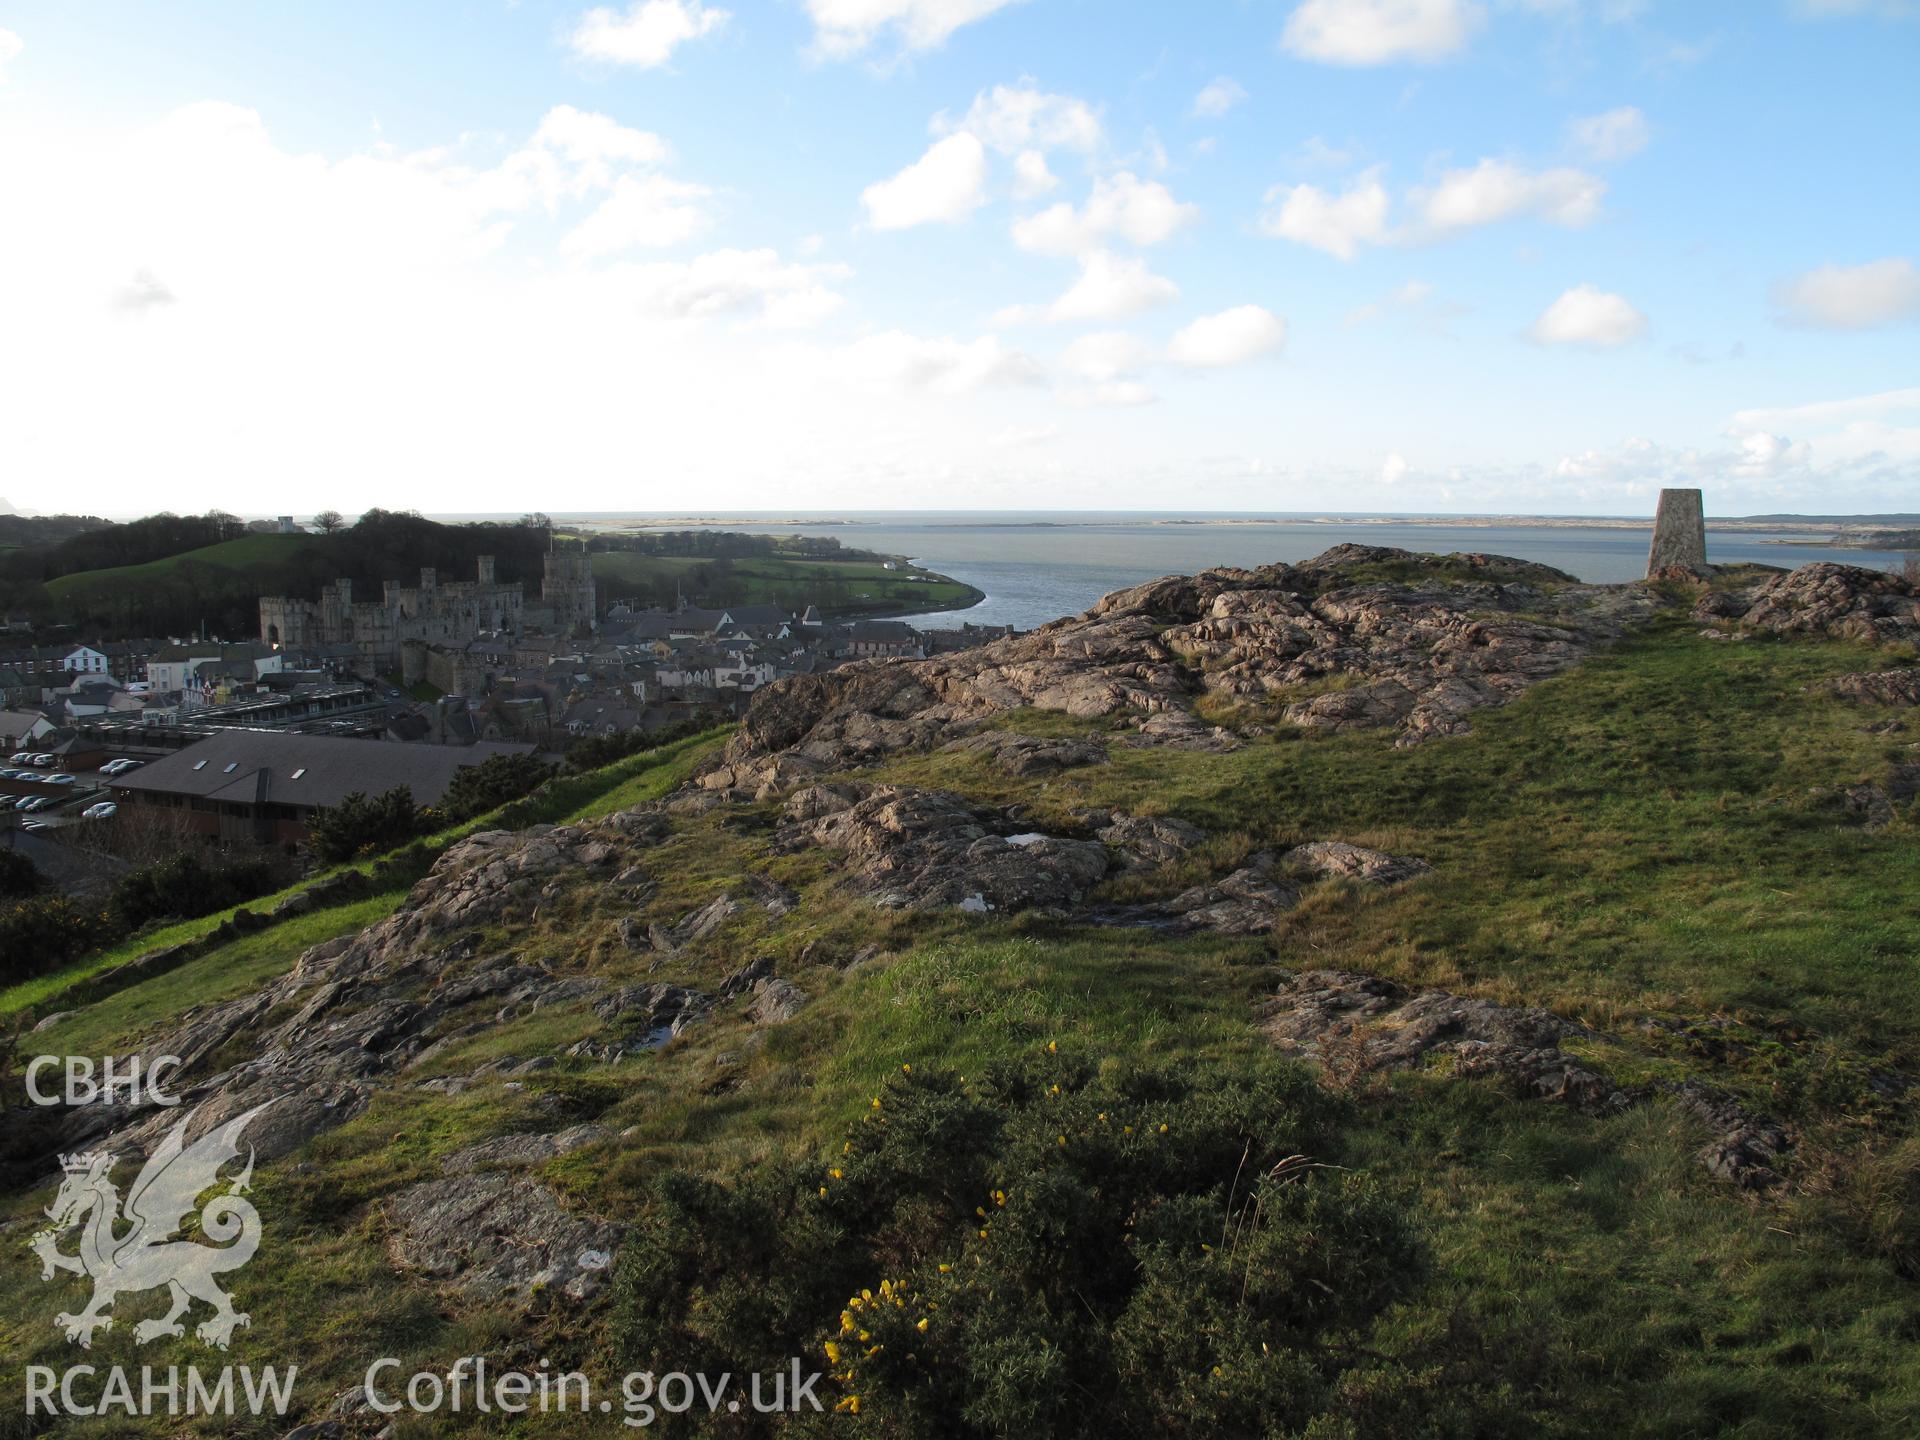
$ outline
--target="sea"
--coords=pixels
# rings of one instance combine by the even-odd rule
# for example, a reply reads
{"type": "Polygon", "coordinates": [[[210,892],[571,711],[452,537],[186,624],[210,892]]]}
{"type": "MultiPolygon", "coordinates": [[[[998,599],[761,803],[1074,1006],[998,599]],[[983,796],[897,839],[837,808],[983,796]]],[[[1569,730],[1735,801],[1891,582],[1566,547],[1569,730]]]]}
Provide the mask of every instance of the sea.
{"type": "MultiPolygon", "coordinates": [[[[842,511],[838,512],[745,512],[686,519],[648,515],[555,515],[556,520],[611,528],[714,529],[837,537],[845,546],[905,557],[984,592],[986,600],[966,610],[920,612],[904,617],[925,628],[972,623],[1027,629],[1089,608],[1105,594],[1158,577],[1215,567],[1302,561],[1345,541],[1431,552],[1478,551],[1544,563],[1591,582],[1623,582],[1644,575],[1651,532],[1650,521],[1527,523],[1374,516],[1333,519],[1299,514],[1196,515],[1171,513],[842,511]]],[[[1754,562],[1790,568],[1822,559],[1881,570],[1900,567],[1902,553],[1826,545],[1803,531],[1717,530],[1708,522],[1708,559],[1717,564],[1754,562]]]]}

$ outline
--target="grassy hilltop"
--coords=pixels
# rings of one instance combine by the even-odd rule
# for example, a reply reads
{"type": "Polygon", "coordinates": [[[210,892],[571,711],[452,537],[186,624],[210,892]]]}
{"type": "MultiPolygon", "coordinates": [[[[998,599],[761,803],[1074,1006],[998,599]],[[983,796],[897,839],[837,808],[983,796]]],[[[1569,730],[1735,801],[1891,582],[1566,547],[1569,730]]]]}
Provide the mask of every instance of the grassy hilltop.
{"type": "MultiPolygon", "coordinates": [[[[1250,1415],[1281,1418],[1271,1433],[1322,1436],[1908,1436],[1920,1414],[1920,1161],[1906,1077],[1920,1071],[1920,854],[1912,809],[1868,830],[1832,796],[1909,759],[1910,732],[1868,733],[1877,715],[1817,684],[1899,659],[1830,638],[1712,640],[1675,618],[1475,718],[1472,733],[1405,750],[1382,733],[1317,734],[1278,724],[1229,755],[1113,745],[1111,762],[1043,777],[1010,775],[977,750],[897,755],[861,777],[942,788],[1056,831],[1090,808],[1179,817],[1214,833],[1207,849],[1155,876],[1106,882],[1116,903],[1174,890],[1250,851],[1333,837],[1428,860],[1432,875],[1390,890],[1321,883],[1272,935],[1183,937],[1044,917],[879,911],[848,893],[821,849],[773,853],[766,842],[778,801],[685,815],[645,858],[649,890],[580,883],[484,925],[477,945],[568,974],[720,992],[723,979],[760,955],[811,1001],[777,1025],[730,1001],[662,1047],[611,1065],[565,1052],[605,1031],[586,1002],[542,1008],[455,1037],[355,1118],[255,1176],[271,1249],[236,1285],[253,1317],[230,1359],[298,1364],[309,1419],[380,1353],[439,1370],[461,1354],[544,1355],[595,1374],[709,1357],[746,1369],[796,1343],[836,1346],[830,1399],[865,1390],[859,1417],[829,1416],[805,1434],[1069,1434],[1118,1395],[1140,1403],[1122,1433],[1234,1434],[1250,1415]],[[604,1138],[532,1169],[574,1210],[633,1221],[614,1287],[591,1305],[537,1294],[527,1315],[393,1271],[394,1198],[477,1140],[587,1122],[604,1138]],[[1590,1028],[1568,1051],[1645,1099],[1596,1117],[1432,1064],[1401,1071],[1281,1060],[1261,1031],[1262,1004],[1287,974],[1337,968],[1553,1012],[1590,1028]],[[1749,1193],[1716,1181],[1694,1161],[1706,1133],[1666,1086],[1700,1080],[1787,1125],[1795,1141],[1780,1184],[1749,1193]],[[673,952],[636,951],[618,938],[623,920],[674,923],[752,877],[794,892],[785,914],[748,904],[673,952]],[[1111,1391],[1046,1401],[1050,1343],[1111,1369],[1111,1391]],[[563,1057],[552,1067],[437,1094],[414,1083],[536,1053],[563,1057]],[[901,1311],[843,1306],[863,1289],[912,1300],[901,1311]],[[1072,1249],[1111,1222],[1113,1250],[1072,1249]],[[1257,1122],[1274,1149],[1233,1138],[1257,1122]]],[[[321,939],[364,929],[403,901],[397,890],[242,939],[60,1019],[22,1052],[125,1053],[189,1006],[252,992],[321,939]]],[[[30,1256],[0,1251],[0,1379],[72,1358],[49,1318],[83,1294],[75,1280],[43,1286],[30,1256]]],[[[721,740],[629,768],[577,810],[586,820],[670,793],[721,740]]],[[[607,1434],[605,1417],[399,1419],[396,1435],[607,1434]]],[[[1032,735],[1108,738],[1112,723],[1025,708],[995,723],[1032,735]]],[[[97,1341],[91,1363],[186,1363],[186,1343],[135,1348],[124,1324],[97,1341]]],[[[6,1198],[15,1237],[47,1200],[42,1186],[6,1198]]],[[[63,1434],[187,1430],[74,1422],[63,1434]]]]}

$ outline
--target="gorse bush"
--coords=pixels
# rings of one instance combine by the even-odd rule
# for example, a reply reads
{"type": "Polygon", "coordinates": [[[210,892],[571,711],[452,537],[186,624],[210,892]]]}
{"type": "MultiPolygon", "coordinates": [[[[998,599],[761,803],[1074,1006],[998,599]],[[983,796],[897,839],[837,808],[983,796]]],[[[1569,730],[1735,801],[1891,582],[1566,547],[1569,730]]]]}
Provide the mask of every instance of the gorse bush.
{"type": "Polygon", "coordinates": [[[970,1087],[948,1074],[902,1073],[835,1153],[818,1162],[764,1167],[731,1187],[679,1173],[662,1176],[620,1263],[612,1333],[622,1359],[641,1369],[670,1355],[678,1369],[740,1372],[778,1369],[797,1353],[829,1372],[834,1406],[861,1415],[865,1433],[910,1436],[1047,1436],[1332,1434],[1372,1401],[1348,1339],[1412,1281],[1419,1254],[1401,1207],[1363,1177],[1327,1165],[1340,1103],[1289,1070],[1253,1081],[1184,1078],[1146,1069],[1103,1074],[1054,1055],[997,1068],[970,1087]]]}

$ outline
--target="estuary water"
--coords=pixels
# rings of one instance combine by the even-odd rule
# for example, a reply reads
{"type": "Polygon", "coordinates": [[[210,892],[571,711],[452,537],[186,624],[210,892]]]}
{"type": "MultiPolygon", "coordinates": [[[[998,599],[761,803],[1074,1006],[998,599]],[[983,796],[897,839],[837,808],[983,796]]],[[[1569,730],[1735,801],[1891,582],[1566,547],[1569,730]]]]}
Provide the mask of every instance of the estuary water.
{"type": "MultiPolygon", "coordinates": [[[[1434,552],[1479,551],[1544,563],[1591,582],[1625,582],[1645,574],[1651,522],[1601,524],[1455,523],[1387,517],[1341,520],[1285,515],[1179,515],[1013,512],[849,512],[771,515],[748,513],[687,520],[661,519],[658,529],[708,528],[838,537],[845,546],[899,555],[983,590],[988,599],[964,611],[929,612],[908,617],[921,626],[968,622],[1028,628],[1084,610],[1109,592],[1161,576],[1224,565],[1245,566],[1304,560],[1344,541],[1434,552]]],[[[1716,531],[1709,523],[1708,552],[1713,563],[1756,562],[1789,568],[1822,559],[1877,569],[1898,567],[1900,553],[1804,543],[1813,536],[1757,531],[1716,531]]],[[[631,518],[601,515],[592,519],[611,529],[631,518]]]]}

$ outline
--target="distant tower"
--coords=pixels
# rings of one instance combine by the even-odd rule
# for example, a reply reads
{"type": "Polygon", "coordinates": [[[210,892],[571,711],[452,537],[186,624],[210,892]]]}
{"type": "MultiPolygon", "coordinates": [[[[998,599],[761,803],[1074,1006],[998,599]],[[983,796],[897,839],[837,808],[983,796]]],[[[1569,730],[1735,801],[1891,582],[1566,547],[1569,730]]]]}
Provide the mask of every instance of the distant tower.
{"type": "Polygon", "coordinates": [[[1648,577],[1653,578],[1675,569],[1703,576],[1709,573],[1706,555],[1702,492],[1698,489],[1662,489],[1659,498],[1648,564],[1648,577]]]}
{"type": "Polygon", "coordinates": [[[546,558],[541,597],[552,610],[558,624],[575,634],[590,633],[597,629],[597,600],[590,555],[583,544],[579,552],[552,550],[546,558]]]}

